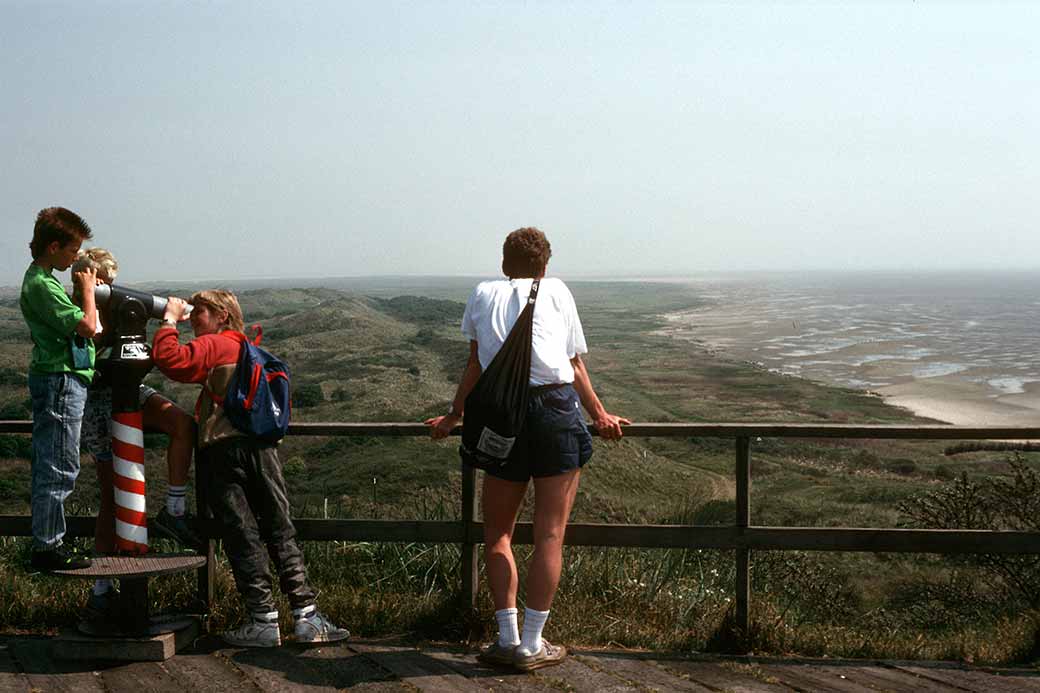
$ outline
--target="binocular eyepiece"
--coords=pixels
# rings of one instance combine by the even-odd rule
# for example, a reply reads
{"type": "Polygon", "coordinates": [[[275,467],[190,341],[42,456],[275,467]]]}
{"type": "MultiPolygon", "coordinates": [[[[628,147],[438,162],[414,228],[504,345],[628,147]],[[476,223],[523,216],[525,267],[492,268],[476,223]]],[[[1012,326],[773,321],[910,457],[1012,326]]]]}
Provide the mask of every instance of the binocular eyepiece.
{"type": "MultiPolygon", "coordinates": [[[[113,312],[120,312],[126,307],[130,307],[133,312],[143,312],[142,317],[146,318],[162,319],[168,302],[167,298],[138,291],[116,285],[101,284],[95,287],[95,303],[100,308],[106,308],[113,312]]],[[[184,312],[185,316],[189,315],[193,307],[189,304],[184,312]]]]}

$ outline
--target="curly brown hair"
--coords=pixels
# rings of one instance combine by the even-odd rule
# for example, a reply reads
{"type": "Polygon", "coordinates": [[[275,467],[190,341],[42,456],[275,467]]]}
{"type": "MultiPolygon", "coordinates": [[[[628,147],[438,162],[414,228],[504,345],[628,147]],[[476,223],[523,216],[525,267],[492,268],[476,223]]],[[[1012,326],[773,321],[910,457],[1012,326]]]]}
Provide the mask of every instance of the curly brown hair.
{"type": "Polygon", "coordinates": [[[508,278],[534,278],[543,276],[548,262],[551,256],[551,246],[543,232],[533,227],[526,227],[515,230],[507,236],[503,245],[503,252],[502,271],[508,278]]]}

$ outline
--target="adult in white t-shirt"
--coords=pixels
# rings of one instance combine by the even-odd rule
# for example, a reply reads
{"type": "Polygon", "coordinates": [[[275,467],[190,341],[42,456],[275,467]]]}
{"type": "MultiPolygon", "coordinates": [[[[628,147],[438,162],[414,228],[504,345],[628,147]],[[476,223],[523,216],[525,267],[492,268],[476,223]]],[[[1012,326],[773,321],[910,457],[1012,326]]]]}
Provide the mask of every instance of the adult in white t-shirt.
{"type": "Polygon", "coordinates": [[[591,437],[581,414],[580,400],[600,436],[613,441],[622,437],[621,425],[631,422],[607,412],[594,391],[581,357],[587,348],[573,297],[562,280],[543,277],[552,250],[542,231],[525,227],[509,234],[504,244],[502,270],[509,279],[479,283],[467,303],[461,331],[470,341],[470,356],[448,414],[427,420],[433,439],[445,438],[461,421],[467,396],[499,350],[527,302],[534,279],[541,279],[534,310],[530,380],[532,390],[523,430],[518,435],[505,464],[484,470],[483,497],[486,572],[494,599],[499,630],[498,641],[484,649],[479,658],[484,662],[530,670],[559,663],[566,655],[565,648],[552,645],[541,636],[561,576],[563,536],[578,487],[581,468],[592,455],[591,437]],[[532,478],[535,487],[534,550],[527,569],[527,597],[522,636],[519,630],[516,603],[518,575],[511,544],[515,522],[528,485],[532,478]]]}

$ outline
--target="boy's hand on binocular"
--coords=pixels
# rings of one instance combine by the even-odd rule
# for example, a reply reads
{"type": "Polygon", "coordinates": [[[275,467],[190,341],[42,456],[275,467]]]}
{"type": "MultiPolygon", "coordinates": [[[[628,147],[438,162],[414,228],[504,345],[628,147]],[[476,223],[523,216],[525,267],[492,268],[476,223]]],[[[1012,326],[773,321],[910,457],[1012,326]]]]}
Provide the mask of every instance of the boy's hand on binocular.
{"type": "Polygon", "coordinates": [[[99,282],[96,274],[96,270],[90,267],[86,267],[79,271],[72,273],[72,279],[77,288],[83,292],[92,291],[99,282]]]}
{"type": "Polygon", "coordinates": [[[183,299],[170,296],[167,300],[167,304],[164,313],[163,320],[171,320],[176,322],[180,322],[187,319],[186,313],[186,309],[188,305],[183,299]]]}

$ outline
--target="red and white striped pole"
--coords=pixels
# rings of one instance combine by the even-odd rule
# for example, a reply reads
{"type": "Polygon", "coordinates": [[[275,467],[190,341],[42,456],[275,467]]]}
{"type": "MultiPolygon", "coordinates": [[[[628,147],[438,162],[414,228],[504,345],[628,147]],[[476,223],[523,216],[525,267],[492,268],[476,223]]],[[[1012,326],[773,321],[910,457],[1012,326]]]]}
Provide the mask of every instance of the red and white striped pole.
{"type": "Polygon", "coordinates": [[[119,552],[146,553],[148,549],[143,432],[143,413],[139,411],[112,413],[112,443],[114,478],[116,547],[119,552]]]}

